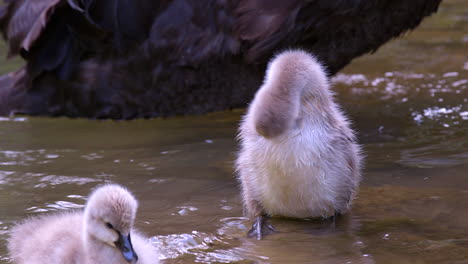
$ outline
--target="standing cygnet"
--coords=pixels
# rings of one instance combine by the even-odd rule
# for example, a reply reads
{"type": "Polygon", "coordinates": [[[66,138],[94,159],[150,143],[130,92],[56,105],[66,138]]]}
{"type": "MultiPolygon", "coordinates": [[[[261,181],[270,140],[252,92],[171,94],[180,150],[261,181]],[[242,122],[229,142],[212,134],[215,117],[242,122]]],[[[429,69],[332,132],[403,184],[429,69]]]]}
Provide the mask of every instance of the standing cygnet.
{"type": "Polygon", "coordinates": [[[137,207],[137,201],[129,191],[120,186],[112,184],[100,187],[91,194],[84,211],[75,211],[42,216],[26,220],[12,229],[8,245],[12,262],[19,264],[38,264],[61,263],[66,264],[71,263],[96,264],[109,263],[116,264],[139,263],[144,264],[160,262],[155,248],[150,245],[143,236],[136,232],[133,228],[137,207]]]}
{"type": "Polygon", "coordinates": [[[347,211],[358,188],[361,176],[361,161],[360,148],[346,118],[334,100],[326,74],[320,64],[312,55],[300,50],[290,50],[277,55],[269,64],[264,83],[255,96],[241,124],[239,134],[241,148],[236,164],[236,168],[241,183],[243,200],[247,215],[256,221],[248,235],[262,239],[262,233],[273,231],[264,218],[268,216],[277,216],[298,218],[317,217],[329,218],[347,211]]]}

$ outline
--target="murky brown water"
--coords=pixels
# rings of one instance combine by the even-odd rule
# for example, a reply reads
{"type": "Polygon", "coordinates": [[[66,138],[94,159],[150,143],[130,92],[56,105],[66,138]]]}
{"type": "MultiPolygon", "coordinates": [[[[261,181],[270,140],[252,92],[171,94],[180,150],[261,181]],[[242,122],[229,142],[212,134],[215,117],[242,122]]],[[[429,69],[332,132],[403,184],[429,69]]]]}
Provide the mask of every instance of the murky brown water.
{"type": "MultiPolygon", "coordinates": [[[[364,182],[351,215],[343,219],[333,228],[325,222],[274,220],[273,225],[281,232],[260,241],[244,238],[250,223],[243,218],[237,184],[233,176],[232,163],[237,146],[234,137],[242,110],[198,116],[124,122],[22,117],[0,119],[0,263],[8,263],[5,241],[9,229],[15,221],[30,215],[82,207],[89,192],[95,185],[108,181],[120,183],[132,190],[140,201],[137,227],[151,236],[154,246],[160,249],[166,263],[468,263],[468,2],[464,0],[447,0],[441,7],[440,12],[407,37],[390,43],[373,55],[358,59],[334,79],[335,87],[342,105],[354,121],[367,156],[364,182]]],[[[1,60],[0,73],[18,66],[18,60],[6,64],[1,60]]]]}

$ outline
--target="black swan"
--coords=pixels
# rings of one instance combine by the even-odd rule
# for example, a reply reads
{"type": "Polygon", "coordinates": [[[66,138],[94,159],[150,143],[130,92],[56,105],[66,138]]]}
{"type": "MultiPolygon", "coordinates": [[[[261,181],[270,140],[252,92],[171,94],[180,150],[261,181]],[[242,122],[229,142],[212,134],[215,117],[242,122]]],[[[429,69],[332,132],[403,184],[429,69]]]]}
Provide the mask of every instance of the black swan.
{"type": "Polygon", "coordinates": [[[333,75],[356,57],[375,50],[387,41],[419,25],[423,18],[438,10],[440,0],[198,0],[4,0],[5,4],[0,9],[0,29],[9,46],[9,56],[21,55],[26,61],[26,66],[18,71],[0,77],[0,115],[19,114],[122,119],[201,113],[246,106],[261,84],[267,61],[276,53],[289,48],[302,48],[314,53],[327,67],[328,74],[333,75]]]}

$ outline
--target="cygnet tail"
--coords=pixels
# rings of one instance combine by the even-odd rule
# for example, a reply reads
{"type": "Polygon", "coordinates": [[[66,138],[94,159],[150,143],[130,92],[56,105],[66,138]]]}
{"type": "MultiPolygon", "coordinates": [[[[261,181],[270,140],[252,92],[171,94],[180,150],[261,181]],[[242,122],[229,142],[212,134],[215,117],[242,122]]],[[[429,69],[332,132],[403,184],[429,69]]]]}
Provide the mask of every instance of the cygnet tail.
{"type": "Polygon", "coordinates": [[[301,107],[301,102],[305,89],[310,90],[313,94],[314,90],[321,90],[328,87],[328,80],[325,72],[322,67],[313,56],[306,52],[301,50],[290,50],[281,53],[272,60],[268,67],[264,83],[257,93],[248,113],[252,119],[256,132],[266,138],[271,138],[279,136],[285,133],[289,130],[297,126],[300,119],[301,107]]]}

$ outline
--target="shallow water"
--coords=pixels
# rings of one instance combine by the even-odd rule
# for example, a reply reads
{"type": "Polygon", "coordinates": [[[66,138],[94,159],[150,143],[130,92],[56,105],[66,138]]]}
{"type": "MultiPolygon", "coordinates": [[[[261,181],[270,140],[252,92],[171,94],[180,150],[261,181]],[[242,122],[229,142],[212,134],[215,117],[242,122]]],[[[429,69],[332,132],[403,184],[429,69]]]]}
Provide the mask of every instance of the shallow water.
{"type": "MultiPolygon", "coordinates": [[[[82,207],[92,187],[105,182],[116,182],[124,185],[134,192],[140,202],[136,226],[152,237],[151,241],[167,263],[468,263],[468,129],[468,2],[461,0],[446,0],[439,13],[426,21],[423,26],[406,37],[389,43],[373,55],[359,58],[333,79],[339,101],[353,121],[367,158],[363,184],[351,214],[341,219],[334,228],[328,223],[274,219],[273,224],[280,232],[260,241],[244,238],[250,223],[242,217],[238,186],[233,176],[232,164],[237,146],[234,138],[238,122],[243,110],[210,114],[202,116],[118,122],[59,118],[34,118],[26,117],[0,118],[0,263],[8,263],[5,241],[8,231],[15,222],[27,216],[82,207]]],[[[0,71],[4,72],[18,66],[19,60],[7,63],[0,61],[0,71]]]]}

